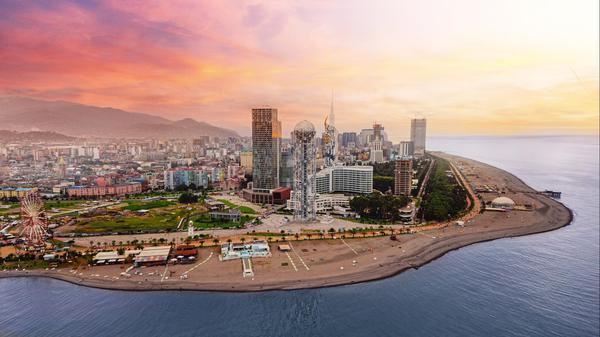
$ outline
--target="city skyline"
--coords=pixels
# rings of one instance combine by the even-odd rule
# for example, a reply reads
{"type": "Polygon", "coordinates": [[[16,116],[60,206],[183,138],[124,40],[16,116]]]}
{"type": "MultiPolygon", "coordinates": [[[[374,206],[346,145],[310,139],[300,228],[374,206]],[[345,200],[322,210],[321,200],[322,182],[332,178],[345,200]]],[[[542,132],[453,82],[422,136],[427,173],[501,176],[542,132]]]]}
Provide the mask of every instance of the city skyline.
{"type": "Polygon", "coordinates": [[[159,3],[75,2],[56,3],[30,2],[7,2],[0,4],[0,40],[4,46],[0,52],[0,94],[69,101],[149,113],[172,119],[190,117],[235,130],[245,137],[250,135],[248,109],[267,104],[279,110],[284,135],[289,135],[294,125],[305,118],[319,127],[329,108],[331,88],[335,90],[338,131],[358,131],[376,122],[385,126],[393,142],[408,139],[410,118],[427,118],[429,135],[500,134],[586,134],[598,132],[598,3],[594,1],[568,2],[510,2],[482,4],[471,0],[449,3],[429,2],[377,2],[365,6],[358,2],[343,3],[269,4],[246,3],[239,11],[237,3],[210,3],[182,2],[171,6],[159,3]]]}

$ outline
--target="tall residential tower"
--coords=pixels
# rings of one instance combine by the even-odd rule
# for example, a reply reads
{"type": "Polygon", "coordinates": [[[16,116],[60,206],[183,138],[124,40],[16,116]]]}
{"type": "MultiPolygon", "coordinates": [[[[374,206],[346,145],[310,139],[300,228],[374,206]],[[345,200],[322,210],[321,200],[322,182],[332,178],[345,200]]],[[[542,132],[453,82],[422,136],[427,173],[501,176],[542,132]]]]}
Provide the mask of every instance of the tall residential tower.
{"type": "Polygon", "coordinates": [[[253,180],[253,189],[264,190],[271,190],[279,187],[279,176],[281,153],[281,123],[278,119],[278,111],[274,108],[256,108],[252,110],[252,158],[253,180]]]}
{"type": "Polygon", "coordinates": [[[316,133],[313,124],[305,120],[300,122],[296,125],[292,134],[293,138],[294,154],[294,187],[292,199],[294,203],[294,219],[302,221],[314,220],[316,216],[315,193],[315,175],[316,167],[315,162],[316,156],[315,135],[316,133]]]}
{"type": "Polygon", "coordinates": [[[405,157],[396,161],[394,175],[395,175],[394,188],[394,194],[399,195],[410,196],[412,191],[412,157],[405,157]]]}

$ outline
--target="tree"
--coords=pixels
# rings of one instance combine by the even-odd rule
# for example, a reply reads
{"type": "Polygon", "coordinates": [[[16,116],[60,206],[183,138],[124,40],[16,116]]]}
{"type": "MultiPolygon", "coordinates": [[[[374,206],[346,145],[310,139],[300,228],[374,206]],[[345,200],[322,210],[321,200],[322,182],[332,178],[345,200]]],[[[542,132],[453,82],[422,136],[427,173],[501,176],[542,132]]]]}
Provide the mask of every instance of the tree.
{"type": "Polygon", "coordinates": [[[215,239],[212,240],[212,241],[216,246],[220,241],[220,240],[215,238],[215,239]]]}
{"type": "Polygon", "coordinates": [[[198,197],[195,194],[191,193],[185,192],[180,195],[178,201],[180,202],[178,203],[188,204],[195,203],[198,201],[198,197]]]}

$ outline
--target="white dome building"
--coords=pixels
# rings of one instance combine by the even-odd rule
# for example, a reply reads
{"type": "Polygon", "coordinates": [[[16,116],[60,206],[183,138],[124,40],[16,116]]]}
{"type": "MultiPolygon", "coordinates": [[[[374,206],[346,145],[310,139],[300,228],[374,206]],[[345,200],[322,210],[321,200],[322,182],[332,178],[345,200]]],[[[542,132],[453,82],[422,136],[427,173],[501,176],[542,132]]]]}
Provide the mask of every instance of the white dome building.
{"type": "Polygon", "coordinates": [[[493,200],[491,204],[492,208],[499,208],[511,210],[515,207],[515,202],[511,199],[507,197],[501,196],[503,197],[498,197],[493,200]]]}

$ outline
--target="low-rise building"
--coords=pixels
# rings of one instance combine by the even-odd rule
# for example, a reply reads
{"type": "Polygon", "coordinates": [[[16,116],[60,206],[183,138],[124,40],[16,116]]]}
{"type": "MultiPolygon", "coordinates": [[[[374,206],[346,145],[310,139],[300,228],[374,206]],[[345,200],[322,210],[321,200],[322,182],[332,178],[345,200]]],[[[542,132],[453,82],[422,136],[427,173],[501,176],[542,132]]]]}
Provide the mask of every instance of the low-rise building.
{"type": "Polygon", "coordinates": [[[134,266],[138,267],[144,265],[157,265],[166,264],[168,260],[171,250],[171,246],[157,246],[155,247],[145,247],[134,259],[134,266]]]}
{"type": "Polygon", "coordinates": [[[241,213],[239,209],[229,209],[231,210],[223,211],[214,211],[210,212],[210,215],[212,220],[216,220],[230,222],[239,222],[241,218],[241,213]]]}
{"type": "Polygon", "coordinates": [[[261,240],[259,241],[255,241],[249,244],[239,243],[226,243],[221,245],[221,251],[220,260],[223,261],[255,257],[270,257],[271,255],[270,248],[267,242],[261,240]]]}
{"type": "Polygon", "coordinates": [[[369,194],[373,192],[373,166],[343,166],[339,165],[326,168],[316,173],[315,192],[321,194],[340,192],[348,193],[369,194]]]}
{"type": "MultiPolygon", "coordinates": [[[[338,208],[349,208],[351,197],[341,194],[315,194],[315,205],[317,213],[322,213],[330,211],[334,211],[338,208]]],[[[293,211],[295,209],[296,205],[292,197],[287,201],[286,208],[293,211]]]]}
{"type": "Polygon", "coordinates": [[[138,194],[142,192],[142,184],[138,182],[134,183],[130,183],[106,186],[71,186],[66,189],[66,193],[69,198],[94,198],[98,197],[121,196],[133,194],[138,194]]]}
{"type": "Polygon", "coordinates": [[[198,188],[200,187],[207,188],[209,184],[209,178],[208,174],[201,169],[197,168],[183,167],[168,169],[164,173],[164,185],[165,189],[173,190],[180,186],[184,186],[189,187],[193,185],[198,188]]]}
{"type": "Polygon", "coordinates": [[[20,198],[24,197],[27,193],[37,191],[37,188],[24,188],[18,187],[20,188],[6,188],[0,189],[0,199],[3,198],[12,198],[10,197],[20,198]]]}

